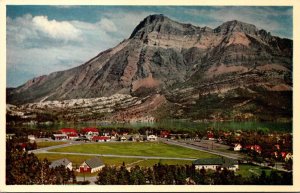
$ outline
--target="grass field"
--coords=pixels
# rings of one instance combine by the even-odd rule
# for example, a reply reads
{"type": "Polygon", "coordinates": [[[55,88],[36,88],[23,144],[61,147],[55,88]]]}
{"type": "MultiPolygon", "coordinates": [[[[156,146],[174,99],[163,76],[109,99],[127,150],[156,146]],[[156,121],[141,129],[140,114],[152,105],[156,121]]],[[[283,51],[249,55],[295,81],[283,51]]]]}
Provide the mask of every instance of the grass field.
{"type": "Polygon", "coordinates": [[[45,141],[43,142],[37,142],[37,147],[40,148],[48,147],[58,145],[65,144],[68,142],[56,141],[45,141]]]}
{"type": "Polygon", "coordinates": [[[192,163],[192,161],[184,160],[160,160],[154,159],[150,159],[148,160],[144,160],[140,162],[131,164],[130,166],[133,166],[138,165],[142,167],[151,167],[160,162],[161,164],[176,165],[187,165],[185,164],[191,165],[192,163]]]}
{"type": "MultiPolygon", "coordinates": [[[[110,165],[121,166],[124,162],[126,166],[133,166],[138,165],[142,167],[150,167],[156,164],[159,162],[162,164],[175,165],[180,165],[191,164],[192,162],[193,161],[177,160],[170,160],[146,159],[126,158],[105,157],[100,157],[106,165],[110,165]]],[[[47,158],[50,162],[59,159],[66,158],[70,160],[73,164],[73,166],[78,166],[84,162],[84,161],[93,157],[94,156],[83,156],[64,154],[49,154],[43,153],[45,154],[36,154],[36,155],[41,161],[45,158],[47,158]]]]}
{"type": "Polygon", "coordinates": [[[60,148],[51,150],[53,152],[70,152],[83,153],[104,154],[123,155],[146,156],[169,157],[190,158],[204,158],[217,157],[216,155],[204,152],[199,151],[178,146],[174,145],[170,145],[162,143],[156,142],[147,142],[143,143],[131,142],[125,142],[121,143],[109,143],[89,144],[85,144],[79,145],[60,148]]]}
{"type": "Polygon", "coordinates": [[[267,168],[263,168],[259,166],[247,164],[242,164],[240,165],[239,166],[239,171],[238,169],[237,174],[239,174],[243,176],[244,177],[250,177],[252,175],[260,175],[263,170],[265,171],[268,176],[272,170],[273,169],[267,168]]]}
{"type": "MultiPolygon", "coordinates": [[[[45,159],[46,157],[49,161],[53,161],[59,159],[66,158],[70,160],[73,164],[75,167],[76,165],[78,166],[84,162],[84,161],[93,157],[93,156],[76,155],[62,154],[49,154],[46,153],[42,154],[36,154],[37,157],[41,160],[45,159]]],[[[99,157],[103,160],[104,164],[112,165],[116,165],[117,166],[122,165],[123,161],[124,161],[125,164],[129,164],[137,161],[140,159],[130,158],[122,158],[104,157],[99,157]]]]}

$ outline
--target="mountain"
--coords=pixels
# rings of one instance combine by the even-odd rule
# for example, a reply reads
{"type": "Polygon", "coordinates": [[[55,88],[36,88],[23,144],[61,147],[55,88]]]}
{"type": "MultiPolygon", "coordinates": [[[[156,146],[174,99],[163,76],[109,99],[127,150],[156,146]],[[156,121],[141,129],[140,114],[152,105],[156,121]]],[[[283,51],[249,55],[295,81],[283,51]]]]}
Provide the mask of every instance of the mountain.
{"type": "Polygon", "coordinates": [[[114,118],[126,117],[130,119],[150,114],[156,117],[200,119],[259,119],[264,120],[285,118],[292,119],[292,40],[273,36],[267,31],[257,29],[254,25],[235,20],[226,22],[214,29],[176,22],[163,15],[150,15],[143,20],[133,31],[129,38],[121,42],[115,47],[102,52],[95,57],[80,66],[64,71],[56,72],[35,78],[16,88],[7,90],[7,103],[18,105],[47,101],[103,97],[109,97],[115,94],[129,95],[141,99],[141,103],[122,110],[114,111],[114,118]]]}

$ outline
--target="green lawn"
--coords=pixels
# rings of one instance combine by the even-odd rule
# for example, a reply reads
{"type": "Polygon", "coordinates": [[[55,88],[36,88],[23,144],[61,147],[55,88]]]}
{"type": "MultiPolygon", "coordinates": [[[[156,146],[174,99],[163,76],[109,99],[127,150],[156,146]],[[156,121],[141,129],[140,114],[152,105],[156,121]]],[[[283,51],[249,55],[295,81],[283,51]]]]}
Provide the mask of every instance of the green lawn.
{"type": "MultiPolygon", "coordinates": [[[[193,164],[192,163],[192,161],[178,160],[170,160],[146,159],[126,158],[105,157],[100,157],[106,165],[110,165],[121,166],[124,162],[126,166],[133,166],[138,165],[142,167],[151,167],[159,162],[162,164],[177,165],[193,164]]],[[[60,159],[65,158],[69,159],[73,164],[73,166],[77,166],[77,167],[81,164],[86,160],[91,158],[94,156],[83,156],[64,154],[52,154],[43,153],[39,154],[35,154],[41,161],[45,158],[47,158],[50,162],[56,160],[60,159]]]]}
{"type": "Polygon", "coordinates": [[[239,167],[239,171],[238,169],[237,174],[241,174],[244,177],[250,177],[252,175],[260,175],[263,170],[265,171],[268,176],[269,174],[272,170],[271,168],[263,168],[259,166],[247,164],[240,164],[239,167]]]}
{"type": "Polygon", "coordinates": [[[44,142],[37,142],[37,147],[40,148],[48,147],[58,145],[65,144],[68,142],[56,141],[46,141],[44,142]]]}
{"type": "MultiPolygon", "coordinates": [[[[76,155],[62,154],[52,154],[43,153],[35,155],[41,160],[45,159],[46,157],[49,161],[53,161],[59,159],[66,158],[70,160],[73,164],[75,167],[76,165],[78,166],[84,162],[84,161],[93,157],[93,156],[76,155]]],[[[111,165],[115,165],[117,166],[122,165],[123,161],[126,164],[132,163],[141,159],[129,158],[123,158],[105,157],[99,157],[103,160],[104,164],[111,165]]]]}
{"type": "Polygon", "coordinates": [[[204,152],[199,151],[178,146],[174,145],[170,145],[162,143],[156,142],[145,142],[141,143],[135,142],[122,142],[118,143],[110,143],[88,144],[83,144],[79,145],[60,148],[51,150],[53,152],[69,152],[84,153],[105,154],[124,155],[147,156],[175,157],[186,158],[204,158],[217,157],[216,155],[204,152]]]}
{"type": "Polygon", "coordinates": [[[154,159],[150,159],[148,160],[144,160],[140,162],[133,164],[130,166],[138,165],[142,167],[151,167],[160,162],[161,164],[176,165],[187,165],[185,164],[191,165],[192,163],[192,161],[184,160],[160,160],[154,159]]]}

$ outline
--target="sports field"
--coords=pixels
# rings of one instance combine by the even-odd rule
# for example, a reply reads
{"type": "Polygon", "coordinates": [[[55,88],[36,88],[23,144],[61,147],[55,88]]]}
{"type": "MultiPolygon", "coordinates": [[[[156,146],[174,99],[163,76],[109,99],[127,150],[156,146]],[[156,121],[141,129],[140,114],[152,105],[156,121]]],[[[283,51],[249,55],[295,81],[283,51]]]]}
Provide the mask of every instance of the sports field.
{"type": "Polygon", "coordinates": [[[100,154],[121,155],[144,156],[168,157],[187,158],[191,158],[195,159],[200,158],[204,158],[217,157],[217,155],[212,154],[195,150],[182,147],[174,145],[170,145],[162,143],[156,142],[144,142],[140,143],[136,142],[117,142],[119,143],[114,143],[84,144],[66,147],[54,149],[50,151],[55,152],[68,152],[83,153],[100,154]]]}
{"type": "MultiPolygon", "coordinates": [[[[142,167],[151,167],[156,164],[161,163],[161,164],[176,165],[180,165],[191,164],[192,162],[193,161],[179,160],[170,160],[148,159],[128,158],[124,158],[106,157],[100,156],[101,160],[107,165],[111,165],[120,166],[124,163],[127,166],[133,166],[138,165],[142,167]]],[[[41,160],[45,159],[46,158],[51,162],[59,159],[66,158],[70,160],[73,164],[74,166],[78,166],[82,164],[85,160],[92,158],[94,156],[83,156],[64,154],[49,154],[44,153],[35,155],[41,160]]]]}
{"type": "MultiPolygon", "coordinates": [[[[36,154],[37,157],[41,160],[42,160],[47,157],[48,161],[52,162],[52,161],[60,159],[65,158],[69,159],[73,164],[75,167],[75,165],[79,166],[80,165],[86,160],[95,157],[93,156],[78,155],[60,154],[52,154],[43,153],[39,154],[36,154]]],[[[140,159],[132,158],[118,158],[104,157],[100,157],[104,164],[110,165],[114,165],[118,166],[122,165],[123,161],[125,164],[129,164],[137,161],[140,159]]]]}

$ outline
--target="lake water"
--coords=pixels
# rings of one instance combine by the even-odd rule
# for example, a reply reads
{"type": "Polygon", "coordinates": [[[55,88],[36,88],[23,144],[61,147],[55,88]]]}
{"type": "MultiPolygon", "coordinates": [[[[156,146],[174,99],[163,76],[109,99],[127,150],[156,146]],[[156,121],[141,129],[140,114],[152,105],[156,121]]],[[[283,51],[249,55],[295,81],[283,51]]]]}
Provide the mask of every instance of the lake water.
{"type": "Polygon", "coordinates": [[[86,127],[109,128],[118,128],[123,127],[137,129],[143,127],[150,127],[168,129],[186,129],[199,130],[206,129],[209,127],[216,129],[233,129],[250,130],[260,128],[267,128],[273,131],[279,131],[292,132],[292,122],[249,122],[196,122],[180,120],[163,120],[158,122],[147,122],[125,123],[118,123],[96,122],[72,123],[64,123],[29,125],[17,126],[25,128],[23,127],[34,129],[46,129],[57,130],[61,128],[75,128],[80,129],[86,127]]]}

